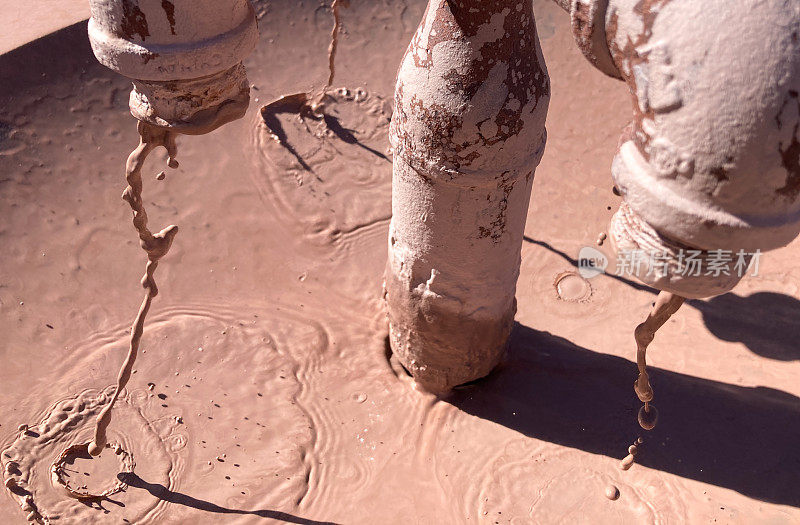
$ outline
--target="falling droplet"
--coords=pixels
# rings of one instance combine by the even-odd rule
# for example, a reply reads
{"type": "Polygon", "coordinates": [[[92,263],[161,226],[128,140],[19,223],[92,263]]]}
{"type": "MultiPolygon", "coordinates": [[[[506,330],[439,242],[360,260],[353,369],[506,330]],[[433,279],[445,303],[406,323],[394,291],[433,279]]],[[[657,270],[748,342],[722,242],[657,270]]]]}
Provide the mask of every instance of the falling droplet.
{"type": "Polygon", "coordinates": [[[645,430],[652,430],[656,425],[658,421],[658,412],[656,408],[651,404],[648,405],[643,405],[640,409],[637,416],[640,426],[645,430]]]}

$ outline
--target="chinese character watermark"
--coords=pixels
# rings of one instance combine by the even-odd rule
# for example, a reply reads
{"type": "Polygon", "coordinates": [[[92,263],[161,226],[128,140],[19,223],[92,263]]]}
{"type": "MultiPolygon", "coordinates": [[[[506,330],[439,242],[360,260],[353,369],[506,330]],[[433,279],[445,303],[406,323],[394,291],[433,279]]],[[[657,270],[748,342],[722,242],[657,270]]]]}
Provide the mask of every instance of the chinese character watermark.
{"type": "MultiPolygon", "coordinates": [[[[715,277],[736,275],[741,278],[749,271],[751,276],[758,276],[761,253],[760,248],[751,253],[741,249],[736,252],[721,249],[705,251],[689,249],[680,249],[676,251],[649,251],[636,249],[632,250],[620,250],[617,254],[616,265],[614,273],[619,276],[627,275],[662,276],[669,275],[687,277],[709,276],[715,277]]],[[[580,250],[578,260],[579,273],[585,278],[590,278],[605,272],[608,265],[608,259],[600,250],[587,246],[580,250]]]]}

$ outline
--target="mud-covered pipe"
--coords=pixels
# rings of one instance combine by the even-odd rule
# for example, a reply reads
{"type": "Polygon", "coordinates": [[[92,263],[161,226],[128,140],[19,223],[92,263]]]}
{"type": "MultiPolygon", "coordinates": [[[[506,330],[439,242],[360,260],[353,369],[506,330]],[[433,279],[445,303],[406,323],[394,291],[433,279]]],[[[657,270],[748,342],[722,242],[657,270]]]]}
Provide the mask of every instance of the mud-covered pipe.
{"type": "Polygon", "coordinates": [[[258,34],[255,13],[248,0],[89,0],[92,14],[88,27],[89,38],[96,57],[102,64],[134,81],[129,103],[131,112],[138,120],[188,134],[205,133],[244,115],[249,102],[249,85],[242,61],[256,45],[258,34]]]}
{"type": "Polygon", "coordinates": [[[727,292],[740,280],[741,269],[734,271],[737,255],[766,251],[786,245],[800,232],[800,5],[782,0],[739,2],[721,0],[572,0],[570,7],[573,32],[582,51],[602,72],[627,82],[633,101],[633,120],[623,135],[611,169],[615,183],[625,200],[612,220],[610,235],[619,254],[640,250],[645,254],[666,254],[666,260],[646,257],[637,273],[640,280],[657,288],[686,297],[705,297],[727,292]],[[686,253],[700,250],[700,275],[686,268],[686,253]],[[721,258],[729,263],[728,274],[705,270],[721,258]]]}
{"type": "Polygon", "coordinates": [[[514,0],[430,0],[422,21],[407,50],[398,73],[390,138],[394,150],[392,208],[385,290],[389,318],[391,348],[421,387],[438,393],[489,374],[503,355],[516,310],[515,289],[519,272],[521,245],[534,173],[546,144],[545,119],[549,101],[549,80],[536,33],[531,3],[514,0]]]}

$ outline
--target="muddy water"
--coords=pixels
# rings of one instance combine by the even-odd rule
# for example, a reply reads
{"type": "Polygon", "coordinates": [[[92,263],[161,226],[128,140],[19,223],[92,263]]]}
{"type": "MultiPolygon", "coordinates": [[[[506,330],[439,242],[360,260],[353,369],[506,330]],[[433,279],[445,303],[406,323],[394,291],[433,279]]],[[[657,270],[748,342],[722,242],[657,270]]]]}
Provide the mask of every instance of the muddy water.
{"type": "Polygon", "coordinates": [[[632,330],[647,314],[656,295],[608,275],[582,281],[570,261],[605,228],[618,199],[610,194],[608,167],[629,106],[624,87],[592,71],[570,40],[568,25],[557,6],[536,5],[553,90],[547,154],[537,172],[523,253],[517,328],[508,357],[496,374],[441,401],[412,390],[402,371],[387,358],[380,295],[388,222],[391,169],[385,134],[395,69],[425,7],[418,2],[355,2],[342,12],[331,106],[334,127],[286,113],[276,115],[297,157],[267,135],[258,108],[282,94],[318,90],[327,78],[331,10],[309,2],[259,4],[261,43],[248,64],[254,99],[248,116],[207,136],[180,141],[181,166],[155,181],[168,158],[158,149],[144,165],[145,201],[152,224],[180,224],[181,231],[158,271],[160,295],[153,304],[131,380],[115,406],[107,438],[131,456],[134,467],[79,458],[66,466],[69,486],[103,491],[122,481],[128,488],[90,506],[69,497],[51,479],[50,465],[68,445],[91,440],[96,415],[106,406],[128,347],[130,320],[139,305],[142,252],[130,228],[130,209],[119,199],[121,162],[137,138],[126,109],[128,84],[93,62],[83,28],[71,29],[0,58],[0,295],[0,458],[17,487],[0,496],[0,511],[9,523],[25,523],[27,494],[42,516],[61,517],[59,522],[252,523],[272,519],[293,522],[554,522],[790,521],[798,519],[797,472],[785,466],[797,460],[800,357],[792,345],[798,300],[797,244],[763,258],[759,278],[747,280],[727,299],[688,302],[665,326],[647,359],[662,418],[627,472],[617,466],[640,431],[635,416],[640,404],[630,387],[638,368],[630,352],[632,330]],[[610,485],[620,492],[616,501],[605,496],[610,485]],[[766,310],[761,330],[752,316],[766,310]]]}

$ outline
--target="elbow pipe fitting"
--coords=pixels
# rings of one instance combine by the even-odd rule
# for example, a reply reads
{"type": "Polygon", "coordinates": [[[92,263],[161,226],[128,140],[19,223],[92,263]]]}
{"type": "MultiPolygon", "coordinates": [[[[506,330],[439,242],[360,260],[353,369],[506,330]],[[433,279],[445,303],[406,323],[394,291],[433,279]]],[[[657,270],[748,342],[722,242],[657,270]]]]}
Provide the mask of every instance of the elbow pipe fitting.
{"type": "Polygon", "coordinates": [[[407,50],[398,73],[390,137],[393,149],[392,218],[390,227],[385,289],[392,351],[424,390],[440,393],[488,374],[502,358],[516,311],[515,290],[520,265],[520,253],[534,171],[542,155],[546,137],[544,124],[549,100],[549,79],[535,30],[532,3],[515,0],[430,0],[422,21],[407,50]]]}
{"type": "MultiPolygon", "coordinates": [[[[749,253],[774,249],[788,244],[800,231],[800,59],[800,5],[779,0],[751,3],[720,0],[571,0],[570,10],[574,35],[583,53],[604,73],[626,81],[633,100],[633,120],[622,137],[612,168],[613,178],[625,201],[612,220],[609,234],[617,250],[655,250],[668,255],[670,269],[680,268],[679,251],[689,249],[699,250],[704,261],[712,256],[711,250],[749,253]]],[[[714,275],[684,276],[659,270],[646,263],[636,276],[646,284],[687,297],[706,297],[730,291],[740,279],[740,275],[714,275]]]]}
{"type": "Polygon", "coordinates": [[[87,27],[92,48],[99,62],[134,81],[129,103],[132,115],[138,119],[153,125],[188,134],[206,133],[228,122],[243,117],[249,103],[249,85],[242,61],[257,44],[258,34],[254,9],[248,0],[90,0],[92,16],[87,27]]]}

